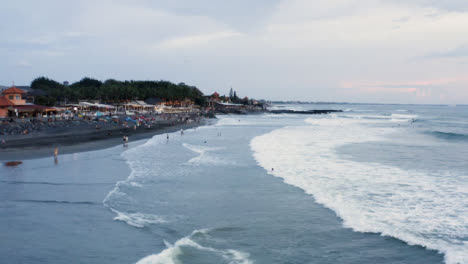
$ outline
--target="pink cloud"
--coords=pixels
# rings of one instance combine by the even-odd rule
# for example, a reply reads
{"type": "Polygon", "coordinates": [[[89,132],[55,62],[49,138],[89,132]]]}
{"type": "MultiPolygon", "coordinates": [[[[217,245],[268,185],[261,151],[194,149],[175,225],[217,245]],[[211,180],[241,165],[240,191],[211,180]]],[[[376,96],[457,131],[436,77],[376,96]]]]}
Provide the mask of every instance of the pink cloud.
{"type": "Polygon", "coordinates": [[[418,91],[420,89],[418,88],[394,88],[380,87],[376,86],[378,87],[362,87],[357,90],[371,93],[382,92],[401,93],[413,93],[418,91]]]}

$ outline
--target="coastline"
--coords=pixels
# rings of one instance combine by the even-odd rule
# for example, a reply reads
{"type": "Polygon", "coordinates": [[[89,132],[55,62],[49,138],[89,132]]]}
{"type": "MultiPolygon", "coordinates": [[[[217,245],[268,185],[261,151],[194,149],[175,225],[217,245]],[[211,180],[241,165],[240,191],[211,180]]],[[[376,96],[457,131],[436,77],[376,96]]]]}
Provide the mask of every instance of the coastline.
{"type": "Polygon", "coordinates": [[[201,118],[199,123],[162,123],[154,125],[150,128],[141,127],[135,130],[127,128],[110,129],[98,131],[71,131],[61,134],[53,134],[37,135],[25,138],[19,138],[9,141],[7,146],[0,147],[0,162],[5,162],[15,160],[25,160],[46,157],[53,157],[55,147],[59,147],[59,155],[104,149],[116,146],[122,144],[122,136],[128,135],[130,142],[151,138],[155,135],[174,132],[183,129],[187,129],[211,124],[210,120],[206,118],[201,118]]]}
{"type": "MultiPolygon", "coordinates": [[[[178,136],[169,144],[146,144],[132,153],[139,166],[152,168],[151,172],[157,172],[157,177],[139,177],[126,180],[137,167],[129,167],[128,158],[121,155],[124,150],[119,139],[113,148],[59,158],[60,162],[54,166],[52,158],[32,160],[17,168],[0,168],[12,174],[1,183],[14,192],[5,192],[3,200],[13,204],[3,208],[11,225],[4,225],[8,245],[17,247],[28,245],[34,250],[24,251],[5,251],[1,259],[23,259],[32,260],[51,257],[42,253],[49,248],[58,264],[78,258],[89,263],[132,263],[146,256],[162,257],[161,253],[182,250],[178,245],[187,239],[206,247],[221,248],[202,240],[207,235],[230,241],[229,248],[249,254],[252,260],[268,263],[274,262],[272,256],[288,259],[288,254],[278,255],[279,250],[288,246],[296,246],[285,239],[271,246],[272,251],[265,251],[265,247],[254,248],[249,240],[238,243],[228,239],[237,235],[248,238],[259,238],[254,244],[267,245],[271,233],[290,234],[294,241],[299,239],[308,251],[294,257],[303,262],[318,256],[328,262],[372,263],[379,262],[395,263],[404,259],[406,263],[442,263],[443,256],[435,251],[418,246],[410,246],[400,240],[371,233],[359,233],[343,227],[342,222],[335,213],[318,203],[301,189],[284,184],[283,180],[271,176],[269,172],[258,165],[251,155],[242,155],[250,150],[249,139],[263,134],[275,128],[262,126],[255,129],[243,125],[234,129],[228,125],[224,127],[210,127],[194,132],[187,131],[183,137],[178,136]],[[206,134],[220,129],[223,137],[214,137],[207,142],[212,149],[200,159],[196,159],[196,153],[178,151],[182,140],[192,146],[200,145],[206,134]],[[102,209],[102,195],[116,187],[120,187],[125,196],[115,195],[111,206],[120,213],[102,209]],[[53,223],[54,232],[76,238],[71,240],[47,236],[53,223]],[[235,160],[243,166],[229,163],[219,166],[219,159],[208,159],[219,155],[228,161],[235,160]],[[34,233],[24,228],[34,216],[34,233]],[[184,164],[181,170],[172,170],[174,164],[184,164]],[[193,236],[188,235],[208,227],[207,234],[200,232],[193,236]],[[187,166],[187,160],[194,159],[200,163],[187,166]],[[197,184],[181,184],[182,182],[191,183],[195,175],[197,184]],[[228,151],[222,150],[225,145],[231,146],[228,151]],[[187,211],[188,204],[196,209],[187,211]],[[176,195],[189,192],[190,196],[176,195]],[[80,224],[76,225],[75,219],[80,219],[80,224]],[[174,245],[168,248],[166,241],[174,245]],[[155,238],[154,234],[160,235],[161,239],[155,238]],[[57,217],[57,212],[61,212],[62,217],[57,217]],[[44,237],[39,241],[33,237],[44,237]],[[153,168],[151,161],[157,161],[153,168]],[[171,201],[171,207],[164,206],[171,201]],[[295,225],[291,226],[291,216],[295,225]],[[21,212],[18,217],[14,212],[21,212]]],[[[129,149],[142,145],[133,135],[129,149]]],[[[181,253],[182,263],[191,263],[189,259],[181,253]]]]}
{"type": "Polygon", "coordinates": [[[33,133],[26,135],[16,135],[10,136],[5,145],[0,144],[0,163],[11,161],[19,161],[47,157],[53,157],[55,147],[59,149],[59,154],[66,154],[90,151],[108,148],[122,144],[122,136],[129,136],[130,142],[150,138],[155,135],[174,132],[178,130],[207,125],[211,123],[210,119],[216,118],[215,114],[238,114],[236,115],[269,113],[273,114],[294,113],[314,115],[319,114],[326,114],[336,112],[340,112],[343,110],[326,110],[296,111],[275,110],[271,111],[251,111],[240,113],[231,109],[223,111],[216,111],[211,114],[199,115],[199,121],[190,123],[177,119],[177,115],[170,115],[170,119],[166,120],[158,120],[152,123],[149,128],[143,125],[135,129],[118,125],[107,125],[101,122],[95,123],[89,123],[83,127],[68,127],[50,128],[44,131],[33,131],[33,133]],[[96,130],[93,125],[99,125],[104,126],[100,129],[96,130]]]}

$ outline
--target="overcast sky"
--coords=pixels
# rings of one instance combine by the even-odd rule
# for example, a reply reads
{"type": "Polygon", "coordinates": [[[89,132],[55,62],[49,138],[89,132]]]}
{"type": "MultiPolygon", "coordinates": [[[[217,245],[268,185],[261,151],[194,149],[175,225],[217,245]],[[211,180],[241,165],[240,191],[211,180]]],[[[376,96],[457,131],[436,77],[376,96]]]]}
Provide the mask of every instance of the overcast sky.
{"type": "Polygon", "coordinates": [[[167,80],[195,85],[208,95],[216,91],[226,95],[231,87],[241,96],[279,100],[332,101],[394,103],[468,103],[468,0],[246,0],[40,0],[2,1],[0,12],[0,85],[28,85],[35,77],[44,76],[60,81],[76,81],[85,76],[100,79],[167,80]]]}

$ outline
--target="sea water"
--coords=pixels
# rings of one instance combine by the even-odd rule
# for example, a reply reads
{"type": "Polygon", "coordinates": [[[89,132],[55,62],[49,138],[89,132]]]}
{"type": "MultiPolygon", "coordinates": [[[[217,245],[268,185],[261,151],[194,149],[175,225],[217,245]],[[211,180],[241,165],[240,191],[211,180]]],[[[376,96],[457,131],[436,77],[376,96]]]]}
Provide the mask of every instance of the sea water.
{"type": "Polygon", "coordinates": [[[468,213],[468,107],[392,105],[274,105],[279,109],[341,109],[345,112],[324,115],[272,114],[219,116],[215,124],[185,131],[155,136],[148,140],[132,143],[128,149],[119,146],[103,150],[61,156],[57,165],[52,158],[29,160],[17,168],[0,167],[0,231],[2,242],[0,249],[0,263],[365,263],[467,263],[468,213]]]}

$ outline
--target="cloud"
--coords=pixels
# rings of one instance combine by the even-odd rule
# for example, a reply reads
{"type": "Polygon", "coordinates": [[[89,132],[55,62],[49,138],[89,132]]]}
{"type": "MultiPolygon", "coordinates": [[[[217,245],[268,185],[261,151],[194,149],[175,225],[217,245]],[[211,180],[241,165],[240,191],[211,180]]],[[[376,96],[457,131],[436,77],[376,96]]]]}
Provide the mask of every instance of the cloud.
{"type": "Polygon", "coordinates": [[[404,0],[386,0],[389,2],[400,4],[413,5],[420,6],[428,8],[434,8],[445,11],[449,11],[462,12],[468,11],[468,2],[465,0],[442,0],[444,1],[438,0],[414,0],[410,1],[404,0]]]}
{"type": "Polygon", "coordinates": [[[164,40],[157,46],[161,48],[169,49],[176,48],[182,48],[193,47],[198,45],[209,44],[218,41],[235,37],[242,36],[242,34],[238,32],[230,31],[219,31],[221,32],[216,32],[203,34],[193,35],[178,37],[171,38],[164,40]]]}
{"type": "Polygon", "coordinates": [[[188,16],[209,17],[236,30],[250,30],[258,25],[262,23],[262,21],[270,16],[275,9],[280,0],[258,0],[254,1],[248,0],[224,1],[214,0],[199,0],[195,1],[177,0],[133,0],[129,1],[122,1],[133,4],[139,3],[142,6],[157,10],[166,10],[166,11],[179,16],[188,16]]]}
{"type": "Polygon", "coordinates": [[[468,57],[468,44],[466,44],[464,45],[458,46],[457,48],[439,52],[434,52],[429,54],[424,57],[429,58],[464,58],[468,57]]]}
{"type": "Polygon", "coordinates": [[[0,51],[3,55],[0,70],[9,79],[0,82],[16,81],[25,83],[42,74],[60,80],[76,81],[83,76],[123,79],[163,79],[194,84],[207,93],[228,91],[232,85],[240,95],[259,98],[323,101],[439,102],[441,97],[435,92],[416,101],[404,95],[413,93],[413,88],[424,89],[428,87],[438,92],[452,91],[443,100],[468,101],[468,96],[461,86],[467,82],[460,80],[424,86],[417,82],[431,76],[432,81],[465,74],[468,70],[468,65],[445,59],[457,56],[464,58],[466,52],[468,12],[454,1],[442,2],[416,0],[412,2],[395,0],[291,0],[227,1],[206,0],[194,1],[172,0],[132,0],[71,1],[45,0],[40,2],[23,0],[5,2],[0,13],[6,21],[18,21],[0,26],[0,35],[9,37],[0,38],[0,51]],[[340,86],[342,80],[386,80],[382,82],[354,82],[353,90],[340,86]],[[14,71],[20,60],[29,62],[31,66],[14,71]],[[429,54],[433,55],[431,59],[421,59],[429,54]]]}

